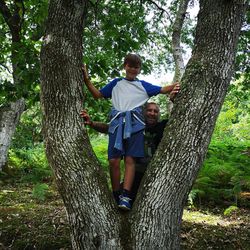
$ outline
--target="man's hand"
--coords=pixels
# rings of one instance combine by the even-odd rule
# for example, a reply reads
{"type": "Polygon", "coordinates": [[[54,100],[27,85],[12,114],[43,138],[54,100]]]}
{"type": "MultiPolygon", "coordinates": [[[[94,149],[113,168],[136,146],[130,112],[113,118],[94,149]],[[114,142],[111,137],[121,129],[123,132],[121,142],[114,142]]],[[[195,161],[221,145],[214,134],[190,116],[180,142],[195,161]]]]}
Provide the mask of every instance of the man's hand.
{"type": "Polygon", "coordinates": [[[80,113],[80,115],[84,120],[84,124],[86,125],[90,125],[90,127],[93,123],[91,120],[89,115],[86,110],[82,110],[80,113]]]}
{"type": "Polygon", "coordinates": [[[173,101],[175,97],[178,93],[180,90],[180,84],[178,83],[173,84],[175,85],[169,95],[171,101],[173,101]]]}

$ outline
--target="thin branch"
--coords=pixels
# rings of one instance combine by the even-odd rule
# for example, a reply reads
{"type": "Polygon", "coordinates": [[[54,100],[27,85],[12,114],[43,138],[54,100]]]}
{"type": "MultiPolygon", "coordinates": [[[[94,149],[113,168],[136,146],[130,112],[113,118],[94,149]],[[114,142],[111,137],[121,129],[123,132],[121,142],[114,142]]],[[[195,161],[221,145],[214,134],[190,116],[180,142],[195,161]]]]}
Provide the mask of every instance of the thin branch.
{"type": "Polygon", "coordinates": [[[155,1],[151,0],[148,0],[148,2],[152,3],[154,5],[160,10],[163,12],[167,13],[168,15],[168,13],[165,9],[160,6],[159,7],[159,3],[158,5],[155,1]]]}
{"type": "Polygon", "coordinates": [[[13,74],[12,73],[9,68],[9,66],[8,68],[5,64],[1,63],[0,62],[0,66],[4,68],[8,71],[9,74],[13,74]]]}
{"type": "Polygon", "coordinates": [[[163,7],[159,6],[159,4],[152,0],[147,0],[147,1],[157,7],[161,12],[159,19],[161,18],[164,13],[167,14],[168,17],[170,22],[171,22],[171,18],[167,10],[166,11],[163,7]]]}
{"type": "Polygon", "coordinates": [[[175,73],[173,81],[180,81],[181,78],[184,71],[184,62],[182,54],[181,43],[181,33],[188,5],[188,4],[190,0],[182,0],[180,3],[173,26],[172,41],[172,45],[173,55],[175,63],[175,73]]]}

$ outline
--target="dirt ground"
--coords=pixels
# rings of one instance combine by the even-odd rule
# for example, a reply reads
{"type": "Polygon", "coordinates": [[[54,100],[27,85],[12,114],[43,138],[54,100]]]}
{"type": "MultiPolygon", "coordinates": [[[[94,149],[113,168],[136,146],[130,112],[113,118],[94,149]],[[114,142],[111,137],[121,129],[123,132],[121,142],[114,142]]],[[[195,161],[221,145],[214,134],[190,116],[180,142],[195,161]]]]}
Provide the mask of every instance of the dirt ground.
{"type": "MultiPolygon", "coordinates": [[[[44,201],[38,201],[32,198],[32,189],[27,186],[6,186],[0,190],[0,249],[45,249],[62,250],[71,249],[69,231],[66,216],[61,199],[56,192],[52,192],[44,201]]],[[[216,207],[212,209],[205,208],[189,210],[185,208],[183,219],[181,238],[182,239],[181,246],[182,249],[193,250],[215,249],[236,250],[250,250],[250,209],[242,208],[237,209],[228,216],[223,215],[224,209],[216,207]]]]}

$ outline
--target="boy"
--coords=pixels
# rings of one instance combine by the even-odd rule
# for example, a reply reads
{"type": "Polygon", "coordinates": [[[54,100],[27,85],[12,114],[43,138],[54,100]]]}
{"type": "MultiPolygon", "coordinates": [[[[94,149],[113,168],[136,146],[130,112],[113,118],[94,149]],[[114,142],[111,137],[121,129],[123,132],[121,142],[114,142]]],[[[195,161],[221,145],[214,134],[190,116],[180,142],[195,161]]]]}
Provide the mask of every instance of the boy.
{"type": "Polygon", "coordinates": [[[144,81],[141,81],[136,78],[140,72],[142,63],[140,57],[135,54],[128,54],[124,60],[124,68],[126,72],[126,78],[117,78],[113,80],[100,90],[96,89],[88,78],[86,68],[84,68],[84,80],[87,87],[95,99],[102,98],[112,98],[112,108],[110,114],[109,134],[108,155],[113,194],[118,204],[118,207],[124,210],[131,210],[131,202],[130,193],[134,178],[135,170],[135,158],[144,157],[144,136],[143,132],[145,127],[143,116],[142,107],[151,96],[161,94],[170,93],[177,84],[173,84],[165,87],[156,86],[144,81]],[[124,157],[125,170],[122,194],[120,196],[120,162],[122,157],[124,157]]]}

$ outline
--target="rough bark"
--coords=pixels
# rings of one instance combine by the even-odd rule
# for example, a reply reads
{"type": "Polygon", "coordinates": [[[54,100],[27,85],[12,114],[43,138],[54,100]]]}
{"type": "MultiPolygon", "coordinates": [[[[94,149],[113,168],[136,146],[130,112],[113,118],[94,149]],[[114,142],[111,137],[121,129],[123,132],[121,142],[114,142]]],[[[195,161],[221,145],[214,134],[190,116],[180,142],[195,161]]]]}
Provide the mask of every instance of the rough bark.
{"type": "Polygon", "coordinates": [[[229,85],[233,70],[237,42],[242,21],[242,17],[246,7],[246,1],[233,0],[233,1],[201,0],[195,39],[195,48],[182,79],[182,90],[176,100],[170,120],[165,130],[164,137],[154,157],[143,186],[139,191],[139,196],[136,203],[137,207],[132,216],[132,233],[135,237],[133,244],[134,249],[180,249],[180,232],[183,209],[189,192],[205,157],[215,123],[229,85]]]}
{"type": "Polygon", "coordinates": [[[11,141],[11,139],[15,131],[17,125],[20,119],[20,117],[25,108],[25,104],[23,99],[19,99],[19,100],[15,102],[11,102],[10,104],[0,108],[0,160],[0,170],[1,170],[5,167],[7,163],[7,159],[8,151],[11,141]]]}
{"type": "Polygon", "coordinates": [[[83,78],[81,69],[82,63],[82,40],[83,22],[86,11],[86,1],[65,1],[55,0],[50,2],[48,19],[46,29],[46,34],[41,52],[41,81],[42,85],[41,96],[41,100],[44,119],[43,124],[47,158],[54,172],[59,191],[63,199],[67,212],[72,234],[72,244],[74,249],[121,249],[120,230],[120,220],[109,190],[105,176],[92,151],[86,132],[83,128],[81,119],[79,114],[82,108],[83,96],[82,90],[83,78]]]}

